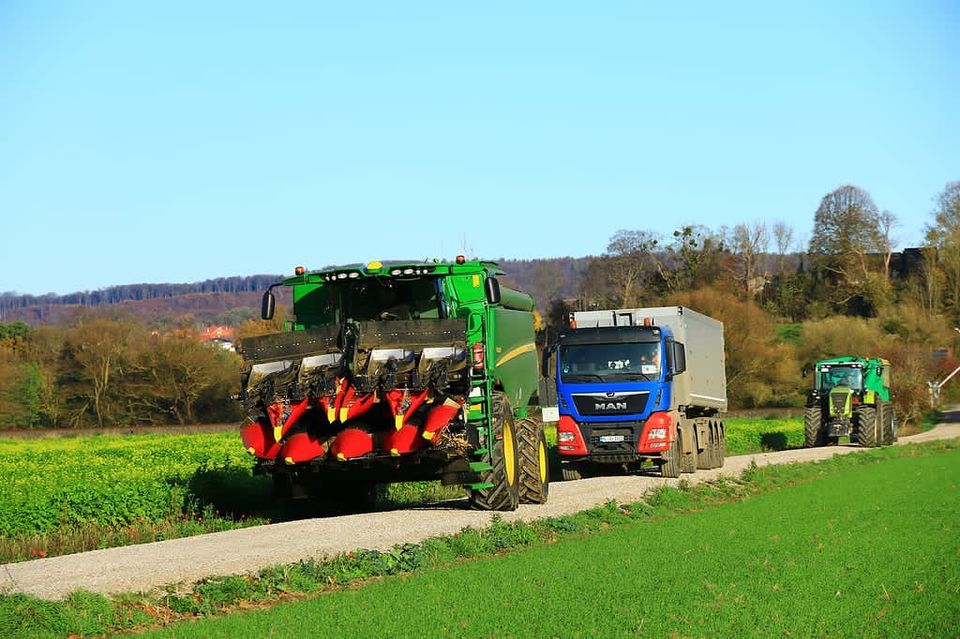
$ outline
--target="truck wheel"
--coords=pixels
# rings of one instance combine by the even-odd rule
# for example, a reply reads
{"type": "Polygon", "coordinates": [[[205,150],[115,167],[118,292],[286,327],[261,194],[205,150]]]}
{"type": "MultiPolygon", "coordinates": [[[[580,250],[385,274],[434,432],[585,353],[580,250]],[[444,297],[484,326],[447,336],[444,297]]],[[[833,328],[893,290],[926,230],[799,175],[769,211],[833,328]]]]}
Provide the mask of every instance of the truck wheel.
{"type": "Polygon", "coordinates": [[[822,418],[820,406],[814,407],[806,407],[804,414],[804,444],[807,448],[824,446],[827,442],[824,430],[822,427],[822,418]]]}
{"type": "Polygon", "coordinates": [[[877,409],[873,406],[865,405],[861,405],[858,409],[855,417],[857,426],[858,442],[860,446],[870,448],[880,446],[880,421],[878,418],[877,409]]]}
{"type": "Polygon", "coordinates": [[[659,461],[661,476],[665,478],[678,478],[680,474],[680,442],[675,432],[675,437],[667,454],[665,459],[659,461]]]}
{"type": "Polygon", "coordinates": [[[470,507],[479,510],[508,511],[516,510],[519,503],[519,472],[517,456],[517,441],[511,408],[505,394],[499,391],[493,391],[493,431],[494,437],[491,450],[491,461],[492,469],[482,473],[480,482],[492,484],[489,488],[472,490],[470,496],[470,507]]]}
{"type": "Polygon", "coordinates": [[[571,463],[561,463],[561,473],[563,481],[577,481],[583,478],[581,471],[579,468],[571,463]]]}
{"type": "Polygon", "coordinates": [[[692,473],[696,471],[698,462],[698,455],[695,438],[695,430],[692,423],[682,427],[678,430],[685,442],[688,438],[693,442],[692,453],[683,453],[681,446],[680,461],[680,473],[692,473]]]}
{"type": "Polygon", "coordinates": [[[549,489],[549,471],[546,439],[543,430],[543,425],[539,419],[525,418],[516,422],[518,446],[519,484],[520,503],[544,504],[547,500],[549,489]]]}

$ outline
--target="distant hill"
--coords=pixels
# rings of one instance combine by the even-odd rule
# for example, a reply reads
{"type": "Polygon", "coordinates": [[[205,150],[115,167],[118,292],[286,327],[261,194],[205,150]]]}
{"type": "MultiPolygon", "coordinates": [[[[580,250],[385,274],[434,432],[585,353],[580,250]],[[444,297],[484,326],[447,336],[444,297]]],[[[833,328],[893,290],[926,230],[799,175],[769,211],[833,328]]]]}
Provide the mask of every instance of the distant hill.
{"type": "Polygon", "coordinates": [[[7,323],[18,320],[32,324],[55,323],[69,318],[85,309],[110,305],[146,320],[155,320],[167,315],[176,316],[188,313],[203,315],[219,314],[240,307],[256,307],[259,303],[260,295],[268,286],[284,277],[279,275],[254,275],[211,279],[189,284],[166,284],[162,283],[119,285],[98,290],[72,293],[64,295],[47,294],[40,296],[5,293],[0,294],[0,322],[7,323]]]}
{"type": "MultiPolygon", "coordinates": [[[[188,284],[168,284],[162,283],[119,285],[98,290],[72,293],[64,295],[47,294],[39,296],[9,293],[0,294],[0,323],[23,321],[32,325],[56,323],[69,320],[77,314],[96,307],[110,306],[122,313],[131,315],[149,323],[175,322],[177,318],[190,314],[198,323],[235,325],[258,315],[261,295],[271,285],[287,275],[257,275],[216,278],[188,284]]],[[[580,274],[592,258],[586,257],[576,258],[564,257],[533,260],[496,259],[506,273],[503,283],[531,293],[537,300],[575,296],[580,274]]],[[[280,303],[290,303],[281,296],[280,303]]]]}

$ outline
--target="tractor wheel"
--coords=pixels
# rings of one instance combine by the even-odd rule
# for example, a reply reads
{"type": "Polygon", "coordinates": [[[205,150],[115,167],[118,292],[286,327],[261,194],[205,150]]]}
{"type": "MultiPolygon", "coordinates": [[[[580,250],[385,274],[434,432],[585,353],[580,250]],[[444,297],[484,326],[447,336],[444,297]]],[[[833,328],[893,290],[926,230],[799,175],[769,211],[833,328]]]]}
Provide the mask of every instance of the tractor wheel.
{"type": "Polygon", "coordinates": [[[822,426],[822,414],[819,405],[812,407],[806,407],[804,415],[804,435],[805,447],[809,448],[814,447],[820,447],[826,445],[827,441],[824,430],[822,426]]]}
{"type": "Polygon", "coordinates": [[[547,500],[549,489],[549,471],[547,445],[542,423],[539,419],[525,418],[516,422],[518,446],[519,484],[520,503],[544,504],[547,500]]]}
{"type": "Polygon", "coordinates": [[[883,407],[881,416],[882,426],[882,445],[893,445],[897,440],[894,406],[891,402],[883,402],[883,407]]]}
{"type": "Polygon", "coordinates": [[[861,405],[856,412],[855,418],[857,426],[858,442],[861,447],[871,448],[881,445],[881,431],[880,419],[876,407],[868,405],[861,405]]]}
{"type": "Polygon", "coordinates": [[[471,508],[478,510],[507,511],[516,510],[519,503],[519,471],[517,455],[518,448],[511,407],[504,393],[494,390],[493,397],[493,430],[494,436],[491,453],[491,462],[492,468],[481,475],[481,482],[493,485],[488,488],[472,490],[469,499],[471,508]]]}
{"type": "Polygon", "coordinates": [[[660,473],[663,478],[678,478],[680,474],[680,443],[676,432],[673,441],[665,459],[658,462],[660,466],[660,473]]]}
{"type": "Polygon", "coordinates": [[[696,472],[698,460],[698,453],[695,440],[695,429],[692,421],[686,426],[682,426],[679,430],[681,437],[685,440],[689,439],[693,440],[693,448],[691,453],[683,453],[681,448],[679,465],[680,464],[680,473],[691,473],[696,472]]]}
{"type": "Polygon", "coordinates": [[[583,475],[579,467],[571,463],[561,463],[561,475],[563,481],[577,481],[583,478],[583,475]]]}

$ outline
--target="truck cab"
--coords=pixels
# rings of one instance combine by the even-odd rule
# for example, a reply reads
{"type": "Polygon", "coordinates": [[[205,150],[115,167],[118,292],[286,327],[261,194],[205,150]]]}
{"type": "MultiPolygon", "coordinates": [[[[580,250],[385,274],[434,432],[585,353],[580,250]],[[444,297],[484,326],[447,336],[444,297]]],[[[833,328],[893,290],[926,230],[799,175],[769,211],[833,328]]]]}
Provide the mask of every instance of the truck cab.
{"type": "Polygon", "coordinates": [[[650,459],[667,477],[680,473],[679,466],[697,468],[697,453],[702,453],[700,464],[720,465],[718,452],[723,435],[721,422],[710,419],[726,407],[721,324],[681,307],[575,312],[571,328],[557,335],[553,375],[556,381],[558,410],[558,448],[566,478],[575,479],[593,465],[617,465],[631,469],[650,459]],[[698,392],[712,375],[722,384],[712,402],[698,392]],[[699,371],[688,371],[687,345],[677,337],[678,330],[691,340],[699,371]],[[699,360],[710,352],[716,357],[719,347],[719,360],[707,364],[699,360]]]}

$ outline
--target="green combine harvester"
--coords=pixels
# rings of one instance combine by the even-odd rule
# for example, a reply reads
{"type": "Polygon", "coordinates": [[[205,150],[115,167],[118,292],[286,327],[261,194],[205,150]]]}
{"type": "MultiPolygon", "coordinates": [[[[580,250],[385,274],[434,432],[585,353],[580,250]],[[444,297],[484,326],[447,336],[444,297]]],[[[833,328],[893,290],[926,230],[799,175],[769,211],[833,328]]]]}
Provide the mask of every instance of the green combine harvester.
{"type": "MultiPolygon", "coordinates": [[[[238,348],[244,359],[240,396],[249,417],[241,432],[245,448],[256,458],[256,472],[272,475],[277,493],[288,500],[308,500],[323,512],[355,511],[370,505],[379,485],[391,482],[438,479],[445,484],[462,484],[469,490],[471,507],[486,510],[515,510],[519,503],[544,503],[548,497],[547,445],[537,407],[539,375],[534,329],[534,300],[528,295],[500,285],[497,276],[503,273],[493,262],[468,261],[459,255],[455,262],[371,263],[309,272],[298,266],[295,276],[273,286],[291,287],[294,318],[286,332],[243,339],[238,348]]],[[[270,290],[264,294],[262,317],[273,317],[276,300],[270,290]]]]}
{"type": "Polygon", "coordinates": [[[816,447],[838,442],[840,437],[848,436],[862,447],[874,447],[893,444],[897,439],[895,414],[890,392],[890,363],[882,359],[868,359],[852,356],[846,356],[821,361],[816,364],[814,370],[814,386],[809,395],[805,410],[805,447],[816,447]]]}

